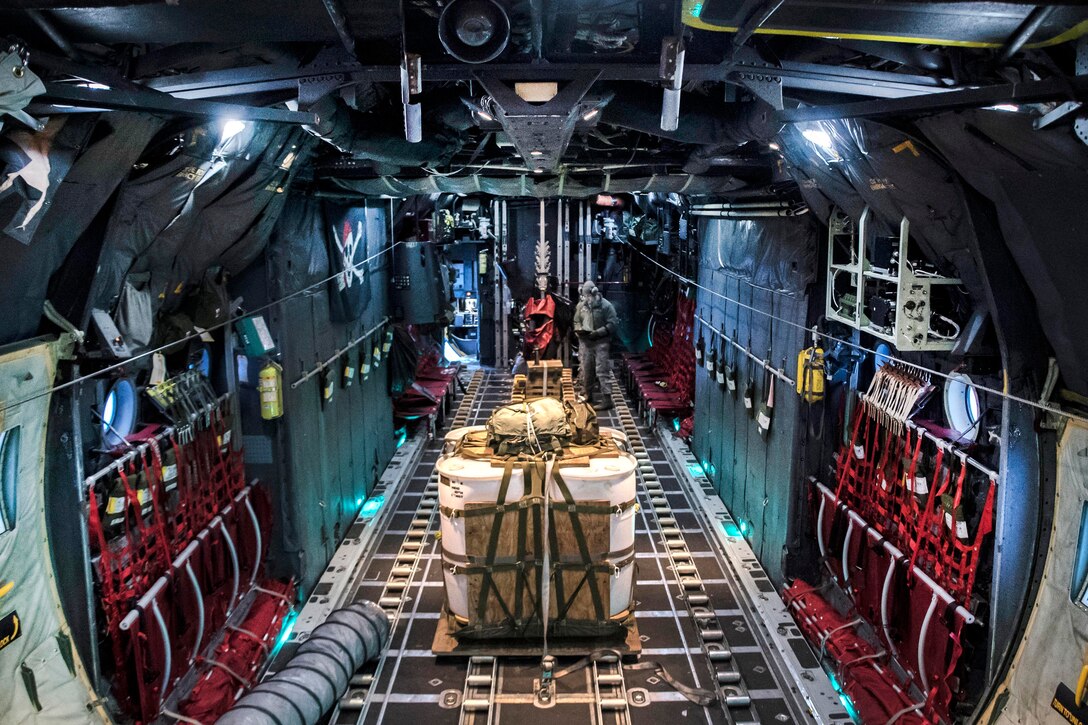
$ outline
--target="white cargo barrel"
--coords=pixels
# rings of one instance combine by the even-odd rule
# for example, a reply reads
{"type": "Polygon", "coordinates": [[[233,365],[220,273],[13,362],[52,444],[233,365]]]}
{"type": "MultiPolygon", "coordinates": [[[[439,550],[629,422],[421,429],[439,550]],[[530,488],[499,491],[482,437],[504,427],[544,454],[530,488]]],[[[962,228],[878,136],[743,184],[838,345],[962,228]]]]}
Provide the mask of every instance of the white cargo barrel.
{"type": "Polygon", "coordinates": [[[630,454],[630,444],[627,436],[622,430],[601,426],[600,430],[602,434],[608,434],[619,449],[630,454]]]}
{"type": "Polygon", "coordinates": [[[467,434],[479,431],[486,431],[487,425],[477,425],[453,429],[445,434],[442,454],[445,456],[453,453],[456,447],[467,434]]]}
{"type": "MultiPolygon", "coordinates": [[[[611,506],[626,506],[623,510],[610,516],[609,548],[612,553],[631,549],[634,545],[636,512],[634,505],[627,505],[636,498],[636,459],[628,453],[622,453],[617,457],[592,458],[588,466],[562,467],[562,477],[575,501],[608,501],[611,506]]],[[[439,502],[444,510],[463,511],[468,503],[496,504],[504,468],[492,466],[489,461],[444,454],[436,464],[440,475],[439,502]]],[[[632,561],[610,577],[609,613],[612,618],[625,616],[632,604],[634,567],[632,561]]],[[[459,560],[466,555],[465,518],[460,516],[451,517],[444,511],[441,516],[442,551],[459,560]]],[[[469,618],[468,591],[468,577],[464,574],[453,574],[447,565],[444,570],[448,610],[463,621],[469,618]]],[[[523,473],[515,466],[505,499],[509,502],[517,501],[524,496],[523,473]]],[[[551,500],[563,501],[562,494],[548,470],[551,500]]]]}
{"type": "MultiPolygon", "coordinates": [[[[469,433],[486,430],[486,425],[479,425],[453,429],[444,435],[443,455],[451,455],[460,441],[469,433]]],[[[625,433],[618,429],[601,426],[600,430],[602,434],[608,434],[622,452],[630,452],[629,442],[625,433]]]]}

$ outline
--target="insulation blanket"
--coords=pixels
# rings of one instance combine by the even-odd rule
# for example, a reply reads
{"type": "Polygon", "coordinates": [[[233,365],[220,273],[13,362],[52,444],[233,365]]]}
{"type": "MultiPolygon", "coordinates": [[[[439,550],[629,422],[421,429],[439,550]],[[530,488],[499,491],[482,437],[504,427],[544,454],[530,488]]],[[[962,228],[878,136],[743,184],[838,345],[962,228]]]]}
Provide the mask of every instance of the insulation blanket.
{"type": "Polygon", "coordinates": [[[1,492],[4,501],[0,515],[0,619],[8,625],[0,625],[0,712],[6,725],[72,725],[99,722],[78,658],[70,644],[70,637],[57,596],[44,519],[43,482],[46,425],[50,395],[42,393],[52,386],[57,355],[52,344],[37,344],[6,350],[0,357],[0,400],[7,401],[0,424],[1,492]],[[42,396],[20,405],[11,404],[37,395],[42,396]]]}
{"type": "Polygon", "coordinates": [[[1065,430],[1058,451],[1057,485],[1054,523],[1042,582],[1020,647],[1005,683],[1008,697],[1003,710],[993,722],[1006,724],[1030,722],[1051,725],[1065,723],[1066,719],[1050,706],[1060,682],[1075,690],[1088,645],[1088,613],[1074,601],[1071,586],[1084,513],[1083,501],[1088,500],[1088,425],[1070,421],[1065,430]]]}

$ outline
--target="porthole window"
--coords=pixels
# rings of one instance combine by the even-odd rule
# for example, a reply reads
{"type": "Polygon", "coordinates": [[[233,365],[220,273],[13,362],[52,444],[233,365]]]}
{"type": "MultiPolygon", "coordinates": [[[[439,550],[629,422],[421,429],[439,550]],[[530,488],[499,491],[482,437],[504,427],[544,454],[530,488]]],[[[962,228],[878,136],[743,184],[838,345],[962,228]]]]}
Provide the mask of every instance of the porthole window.
{"type": "Polygon", "coordinates": [[[978,392],[971,380],[966,374],[959,373],[951,376],[944,386],[944,406],[946,419],[949,427],[957,433],[961,441],[973,442],[977,440],[981,425],[981,405],[978,392]]]}
{"type": "Polygon", "coordinates": [[[0,433],[0,535],[15,528],[17,516],[17,494],[19,465],[20,427],[15,427],[0,433]]]}
{"type": "Polygon", "coordinates": [[[124,438],[133,432],[137,417],[137,395],[135,387],[130,380],[122,378],[114,382],[107,393],[106,397],[101,409],[101,427],[100,432],[104,443],[107,448],[111,448],[121,444],[124,438]]]}
{"type": "Polygon", "coordinates": [[[1073,572],[1070,590],[1070,600],[1083,608],[1088,609],[1088,568],[1088,501],[1081,504],[1081,512],[1078,542],[1074,561],[1073,572]]]}

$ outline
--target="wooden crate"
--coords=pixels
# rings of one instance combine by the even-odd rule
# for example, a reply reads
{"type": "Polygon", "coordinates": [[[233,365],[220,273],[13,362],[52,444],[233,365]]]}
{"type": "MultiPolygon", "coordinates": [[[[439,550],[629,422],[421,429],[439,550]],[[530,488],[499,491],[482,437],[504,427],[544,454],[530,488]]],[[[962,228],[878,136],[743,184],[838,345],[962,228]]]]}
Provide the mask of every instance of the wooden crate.
{"type": "Polygon", "coordinates": [[[528,369],[525,394],[528,398],[549,396],[562,397],[562,384],[564,368],[561,360],[544,360],[539,362],[532,361],[528,362],[528,369]]]}

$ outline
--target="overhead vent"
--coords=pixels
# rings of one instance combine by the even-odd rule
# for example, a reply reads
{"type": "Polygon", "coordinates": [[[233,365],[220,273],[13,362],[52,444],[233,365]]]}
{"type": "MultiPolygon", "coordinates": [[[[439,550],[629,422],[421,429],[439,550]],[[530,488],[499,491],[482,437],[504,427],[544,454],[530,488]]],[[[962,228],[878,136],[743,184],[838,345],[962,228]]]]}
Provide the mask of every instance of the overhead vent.
{"type": "Polygon", "coordinates": [[[453,0],[444,9],[439,19],[439,38],[444,48],[455,58],[463,62],[476,64],[490,61],[497,57],[506,47],[510,37],[511,24],[506,12],[495,0],[453,0]]]}

